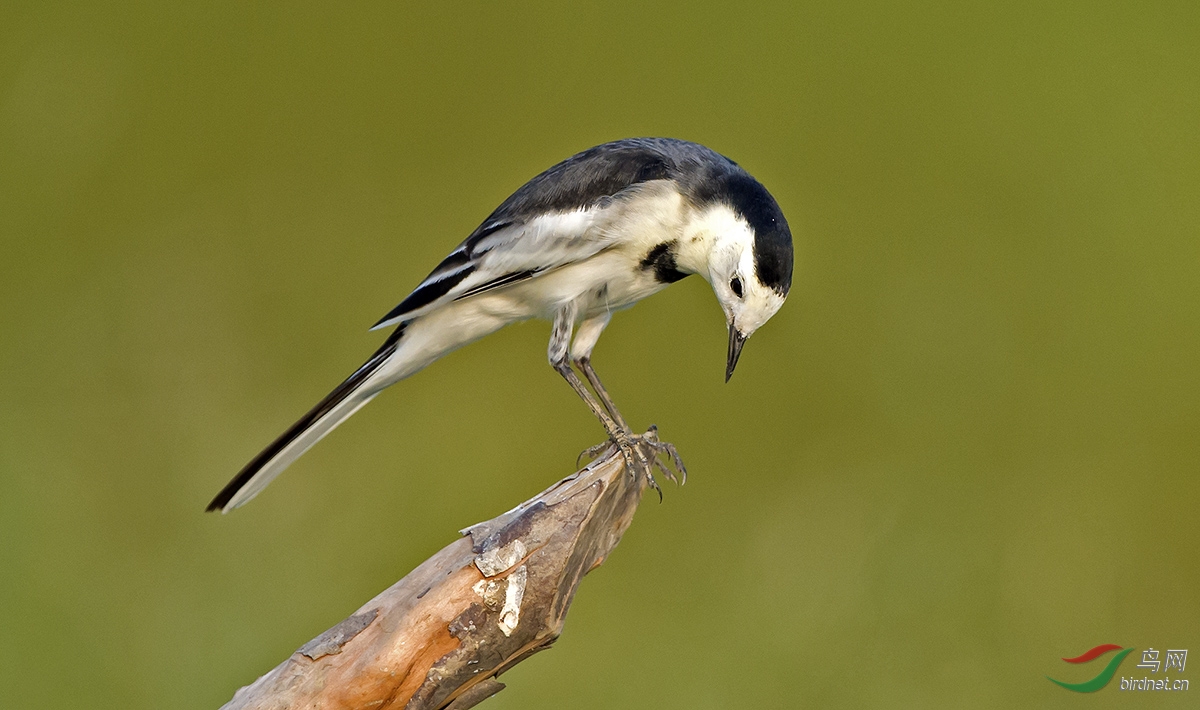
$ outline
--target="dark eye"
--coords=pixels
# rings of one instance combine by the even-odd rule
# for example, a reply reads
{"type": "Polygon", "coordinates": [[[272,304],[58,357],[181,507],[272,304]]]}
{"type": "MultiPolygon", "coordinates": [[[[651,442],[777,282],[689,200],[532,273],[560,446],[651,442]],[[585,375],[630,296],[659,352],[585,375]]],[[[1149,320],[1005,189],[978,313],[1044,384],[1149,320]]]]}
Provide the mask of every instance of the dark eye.
{"type": "Polygon", "coordinates": [[[742,282],[738,276],[734,276],[730,283],[730,287],[738,298],[743,298],[743,286],[742,282]]]}

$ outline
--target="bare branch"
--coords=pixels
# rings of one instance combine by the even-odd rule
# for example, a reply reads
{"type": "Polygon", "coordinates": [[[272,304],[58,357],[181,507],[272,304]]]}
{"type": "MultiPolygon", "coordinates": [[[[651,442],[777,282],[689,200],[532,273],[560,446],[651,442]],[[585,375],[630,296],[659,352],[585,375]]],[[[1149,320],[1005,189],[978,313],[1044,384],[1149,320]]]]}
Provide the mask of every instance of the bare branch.
{"type": "Polygon", "coordinates": [[[646,476],[627,474],[621,454],[613,447],[600,459],[510,511],[462,531],[464,536],[441,550],[345,620],[303,646],[279,666],[237,692],[224,710],[302,708],[467,709],[504,688],[494,677],[554,642],[561,632],[569,606],[584,575],[604,561],[630,523],[646,486],[646,476]]]}

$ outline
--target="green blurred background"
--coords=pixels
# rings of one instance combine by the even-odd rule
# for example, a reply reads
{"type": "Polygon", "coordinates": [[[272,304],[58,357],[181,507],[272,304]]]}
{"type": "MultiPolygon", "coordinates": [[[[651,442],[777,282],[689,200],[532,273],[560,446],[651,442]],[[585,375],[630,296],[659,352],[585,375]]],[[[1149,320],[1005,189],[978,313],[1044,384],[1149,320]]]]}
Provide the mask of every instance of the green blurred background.
{"type": "Polygon", "coordinates": [[[201,513],[208,500],[251,456],[367,357],[382,337],[366,332],[502,199],[536,172],[587,146],[629,135],[670,135],[700,141],[738,160],[774,192],[798,235],[797,280],[786,308],[749,343],[735,379],[722,384],[726,331],[707,284],[690,278],[617,318],[596,352],[597,366],[633,423],[657,423],[690,464],[691,482],[644,506],[616,554],[583,584],[560,643],[509,673],[491,708],[962,707],[1181,707],[1200,698],[1200,665],[1189,694],[1067,693],[1043,677],[1083,681],[1100,669],[1060,661],[1098,644],[1200,650],[1199,460],[1200,456],[1200,11],[1194,3],[900,3],[460,4],[40,3],[6,3],[0,17],[0,708],[213,708],[478,521],[502,512],[570,471],[577,451],[599,440],[600,427],[545,362],[546,323],[516,325],[399,384],[308,454],[251,505],[225,517],[201,513]]]}

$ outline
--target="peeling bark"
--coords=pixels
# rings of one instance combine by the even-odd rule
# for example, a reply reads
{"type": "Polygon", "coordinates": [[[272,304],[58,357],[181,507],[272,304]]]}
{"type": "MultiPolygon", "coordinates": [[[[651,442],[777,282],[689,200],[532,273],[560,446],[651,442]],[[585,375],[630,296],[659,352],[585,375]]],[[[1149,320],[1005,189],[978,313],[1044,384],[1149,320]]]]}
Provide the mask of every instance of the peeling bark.
{"type": "Polygon", "coordinates": [[[505,687],[494,678],[509,668],[552,643],[560,636],[569,606],[584,575],[604,561],[628,527],[646,486],[645,475],[627,475],[622,456],[614,448],[601,458],[508,512],[462,531],[463,535],[363,606],[356,613],[300,648],[287,660],[235,694],[222,710],[303,708],[342,709],[467,710],[505,687]]]}

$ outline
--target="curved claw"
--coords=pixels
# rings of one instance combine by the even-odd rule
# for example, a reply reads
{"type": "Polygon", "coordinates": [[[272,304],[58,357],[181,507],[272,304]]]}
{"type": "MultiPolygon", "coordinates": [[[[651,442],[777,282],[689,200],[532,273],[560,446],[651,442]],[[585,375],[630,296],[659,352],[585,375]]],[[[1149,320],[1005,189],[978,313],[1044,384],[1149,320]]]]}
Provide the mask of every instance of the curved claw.
{"type": "Polygon", "coordinates": [[[602,453],[611,447],[614,442],[610,439],[581,451],[576,460],[576,467],[579,468],[582,460],[586,458],[590,461],[594,460],[602,453]]]}
{"type": "Polygon", "coordinates": [[[679,482],[675,476],[657,456],[656,456],[653,462],[655,467],[657,467],[668,479],[674,483],[679,484],[679,482]]]}
{"type": "Polygon", "coordinates": [[[671,443],[662,443],[663,452],[669,456],[676,469],[680,474],[681,479],[678,485],[684,485],[687,481],[687,469],[678,453],[676,449],[671,443]]]}
{"type": "Polygon", "coordinates": [[[653,475],[653,468],[655,464],[661,466],[657,460],[658,459],[654,459],[654,464],[649,464],[643,469],[642,469],[650,487],[657,492],[660,504],[663,502],[663,492],[653,475]]]}

